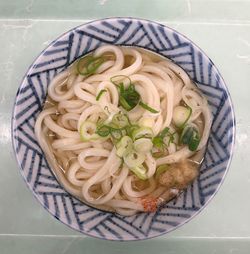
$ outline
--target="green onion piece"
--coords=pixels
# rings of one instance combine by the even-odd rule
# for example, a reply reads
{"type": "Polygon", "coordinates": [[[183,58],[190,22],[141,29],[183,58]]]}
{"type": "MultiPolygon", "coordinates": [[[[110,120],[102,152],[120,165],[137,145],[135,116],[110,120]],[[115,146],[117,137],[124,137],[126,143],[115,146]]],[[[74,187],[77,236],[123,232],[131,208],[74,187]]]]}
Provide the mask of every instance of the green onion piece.
{"type": "Polygon", "coordinates": [[[170,144],[170,143],[174,143],[175,137],[173,136],[177,133],[175,132],[173,133],[168,133],[167,136],[163,138],[164,145],[165,143],[168,147],[170,144]]]}
{"type": "Polygon", "coordinates": [[[194,151],[196,151],[199,145],[200,141],[200,136],[197,130],[195,129],[194,128],[193,136],[190,142],[189,143],[188,148],[189,146],[189,150],[194,151]]]}
{"type": "Polygon", "coordinates": [[[86,66],[90,60],[91,61],[93,58],[93,56],[92,55],[88,55],[88,56],[81,57],[78,61],[76,67],[78,73],[82,75],[87,75],[85,74],[86,70],[86,66]],[[83,71],[84,69],[84,73],[83,71]]]}
{"type": "Polygon", "coordinates": [[[135,140],[139,139],[143,137],[144,138],[152,138],[153,134],[153,132],[151,128],[147,127],[140,127],[140,128],[135,130],[132,132],[132,136],[133,140],[135,140]]]}
{"type": "Polygon", "coordinates": [[[158,113],[160,112],[152,108],[146,104],[141,101],[140,100],[139,104],[141,107],[152,113],[158,113]]]}
{"type": "Polygon", "coordinates": [[[189,150],[192,151],[196,151],[199,145],[200,141],[200,136],[198,130],[194,127],[190,126],[186,126],[183,130],[181,134],[180,141],[183,145],[184,144],[188,145],[189,150]]]}
{"type": "Polygon", "coordinates": [[[198,135],[197,137],[193,137],[192,141],[190,142],[188,146],[190,151],[196,151],[199,145],[200,141],[200,139],[198,135]]]}
{"type": "Polygon", "coordinates": [[[147,172],[144,166],[142,165],[138,166],[137,166],[133,168],[130,168],[130,169],[139,179],[143,180],[147,180],[148,178],[146,172],[147,172]]]}
{"type": "Polygon", "coordinates": [[[152,147],[153,147],[153,143],[152,143],[151,139],[147,138],[141,138],[134,141],[134,148],[137,152],[142,153],[146,153],[150,151],[151,151],[152,147]]]}
{"type": "Polygon", "coordinates": [[[128,80],[128,84],[131,84],[132,83],[130,78],[128,77],[130,76],[122,75],[117,75],[112,77],[111,76],[110,81],[115,85],[119,85],[124,82],[119,81],[122,80],[128,80]]]}
{"type": "Polygon", "coordinates": [[[165,136],[169,133],[169,128],[167,127],[165,127],[158,135],[154,137],[152,141],[154,146],[161,149],[163,148],[165,144],[164,141],[165,136]]]}
{"type": "Polygon", "coordinates": [[[87,76],[90,75],[94,74],[96,71],[104,61],[104,58],[102,57],[93,57],[92,55],[88,55],[88,56],[83,57],[79,59],[76,68],[77,68],[77,72],[81,75],[87,76]]]}
{"type": "Polygon", "coordinates": [[[138,125],[132,124],[131,125],[127,125],[125,128],[126,131],[128,136],[132,138],[134,136],[132,135],[134,131],[138,130],[140,127],[138,125]]]}
{"type": "Polygon", "coordinates": [[[99,136],[103,137],[107,137],[110,133],[110,127],[106,125],[101,125],[101,126],[97,128],[96,132],[99,136]]]}
{"type": "Polygon", "coordinates": [[[130,111],[132,108],[132,106],[130,106],[126,99],[122,96],[119,97],[119,102],[120,106],[122,106],[126,111],[130,111]]]}
{"type": "Polygon", "coordinates": [[[118,89],[120,93],[124,93],[125,92],[125,88],[123,83],[121,83],[118,85],[118,89]]]}
{"type": "Polygon", "coordinates": [[[99,67],[104,61],[103,57],[98,57],[96,58],[95,58],[91,61],[89,63],[86,68],[87,68],[88,74],[92,74],[96,72],[96,71],[99,67]]]}
{"type": "Polygon", "coordinates": [[[123,157],[124,161],[129,168],[134,168],[141,165],[145,160],[145,155],[141,153],[139,153],[135,151],[131,151],[131,152],[127,154],[124,156],[123,157]]]}
{"type": "Polygon", "coordinates": [[[186,107],[182,106],[178,106],[174,108],[173,115],[173,121],[176,127],[179,127],[177,128],[182,129],[188,121],[190,119],[192,112],[192,108],[188,106],[186,107]]]}
{"type": "Polygon", "coordinates": [[[96,140],[100,137],[96,134],[96,130],[97,128],[95,123],[88,121],[86,121],[82,123],[80,129],[80,137],[82,141],[85,141],[96,140]]]}
{"type": "Polygon", "coordinates": [[[161,165],[157,167],[155,175],[156,179],[159,178],[160,175],[169,169],[169,166],[166,164],[162,165],[161,165]]]}
{"type": "Polygon", "coordinates": [[[161,136],[158,136],[154,137],[152,141],[154,146],[158,148],[163,148],[164,145],[163,138],[159,137],[161,136]]]}
{"type": "Polygon", "coordinates": [[[128,88],[125,88],[123,83],[122,83],[118,86],[119,92],[119,105],[123,107],[125,110],[129,111],[133,109],[138,103],[140,99],[140,95],[139,94],[135,89],[134,85],[132,84],[129,85],[128,88]]]}
{"type": "Polygon", "coordinates": [[[122,137],[123,136],[122,133],[121,129],[118,129],[110,127],[110,133],[113,139],[116,139],[114,140],[119,141],[122,137]]]}
{"type": "Polygon", "coordinates": [[[98,94],[96,97],[96,101],[99,101],[102,95],[106,92],[108,91],[106,89],[102,89],[98,94]]]}
{"type": "Polygon", "coordinates": [[[120,157],[122,157],[128,153],[131,152],[133,144],[133,143],[132,139],[128,136],[125,136],[117,143],[116,148],[117,149],[116,154],[120,157]]]}
{"type": "Polygon", "coordinates": [[[193,127],[187,126],[183,129],[183,130],[181,134],[180,140],[182,144],[189,144],[190,140],[191,141],[193,134],[193,127]]]}
{"type": "Polygon", "coordinates": [[[121,112],[116,114],[115,114],[112,119],[112,123],[121,128],[128,126],[126,125],[131,125],[130,121],[127,115],[121,113],[121,112]]]}
{"type": "Polygon", "coordinates": [[[169,130],[169,129],[170,128],[166,127],[160,132],[159,136],[163,138],[168,134],[169,130]]]}

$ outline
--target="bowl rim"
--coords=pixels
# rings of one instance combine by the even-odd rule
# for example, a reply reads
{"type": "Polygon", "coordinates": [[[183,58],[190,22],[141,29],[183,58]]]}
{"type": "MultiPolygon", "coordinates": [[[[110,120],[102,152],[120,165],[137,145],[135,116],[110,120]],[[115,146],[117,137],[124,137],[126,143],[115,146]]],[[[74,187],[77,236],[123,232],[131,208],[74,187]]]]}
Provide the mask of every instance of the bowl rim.
{"type": "MultiPolygon", "coordinates": [[[[219,183],[217,184],[214,192],[200,208],[191,215],[191,216],[169,230],[168,231],[160,232],[152,236],[146,236],[142,238],[136,239],[115,239],[107,237],[98,236],[94,234],[75,228],[74,226],[63,221],[55,214],[53,214],[40,198],[37,194],[28,183],[25,177],[22,173],[22,167],[16,152],[14,133],[15,111],[16,106],[14,101],[12,106],[11,117],[11,141],[15,159],[19,168],[19,172],[28,189],[32,192],[32,196],[36,198],[43,208],[45,208],[47,212],[59,221],[71,229],[85,235],[99,239],[103,240],[123,242],[136,241],[141,241],[150,239],[164,235],[169,233],[175,230],[184,225],[190,221],[196,216],[200,214],[207,206],[218,192],[224,182],[230,168],[234,154],[235,147],[236,127],[236,120],[235,111],[231,95],[224,79],[216,65],[206,53],[203,49],[202,49],[188,37],[175,29],[159,22],[144,18],[133,17],[129,16],[113,16],[115,17],[110,17],[94,19],[76,26],[75,26],[59,35],[54,39],[40,52],[35,56],[33,61],[28,67],[19,84],[15,95],[15,99],[18,97],[19,90],[25,79],[37,60],[57,41],[61,39],[64,36],[75,30],[75,29],[83,27],[93,23],[100,22],[108,20],[114,20],[125,19],[135,21],[139,21],[152,23],[167,29],[181,36],[186,39],[189,43],[197,49],[212,63],[213,67],[219,75],[224,85],[223,89],[228,97],[228,104],[231,109],[232,125],[232,134],[231,147],[229,153],[229,157],[226,164],[225,172],[219,183]]],[[[57,182],[61,185],[56,178],[55,178],[57,182]]],[[[93,209],[97,209],[95,208],[89,206],[93,209]]],[[[213,127],[213,121],[212,124],[213,127]]]]}

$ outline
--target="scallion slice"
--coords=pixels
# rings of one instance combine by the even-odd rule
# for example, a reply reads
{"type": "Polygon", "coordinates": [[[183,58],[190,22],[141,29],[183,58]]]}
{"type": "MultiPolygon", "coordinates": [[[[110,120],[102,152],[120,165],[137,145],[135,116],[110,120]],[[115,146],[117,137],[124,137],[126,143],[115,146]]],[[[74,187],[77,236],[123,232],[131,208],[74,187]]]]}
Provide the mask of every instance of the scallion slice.
{"type": "Polygon", "coordinates": [[[132,139],[128,136],[125,136],[117,143],[116,148],[117,149],[116,154],[120,157],[122,157],[128,153],[131,152],[133,144],[133,143],[132,139]]]}
{"type": "Polygon", "coordinates": [[[102,89],[98,94],[96,97],[96,101],[99,101],[102,95],[106,92],[108,91],[106,89],[102,89]]]}
{"type": "Polygon", "coordinates": [[[101,125],[101,126],[97,128],[96,132],[99,136],[103,137],[107,137],[110,133],[110,127],[107,125],[101,125]]]}
{"type": "Polygon", "coordinates": [[[131,125],[127,125],[125,128],[126,131],[128,136],[131,136],[129,137],[133,138],[133,132],[139,129],[140,127],[138,125],[132,124],[131,125]]]}
{"type": "Polygon", "coordinates": [[[176,127],[179,127],[177,128],[182,129],[191,117],[192,111],[191,107],[187,106],[187,107],[182,106],[178,106],[174,108],[173,115],[173,121],[176,127]]]}
{"type": "Polygon", "coordinates": [[[130,121],[127,115],[121,113],[121,112],[116,114],[115,114],[112,119],[112,123],[121,128],[125,127],[129,125],[131,125],[130,121]]]}
{"type": "Polygon", "coordinates": [[[80,129],[80,137],[82,141],[85,141],[96,140],[100,137],[96,134],[96,130],[97,128],[95,123],[88,121],[86,121],[82,123],[80,129]]]}
{"type": "Polygon", "coordinates": [[[130,168],[130,169],[139,179],[143,180],[147,180],[148,178],[146,172],[147,174],[147,171],[143,165],[139,165],[141,166],[137,166],[133,168],[130,168]]]}
{"type": "Polygon", "coordinates": [[[121,139],[123,135],[122,134],[122,130],[120,129],[118,129],[110,127],[110,135],[111,135],[113,139],[115,139],[116,142],[120,140],[121,139]]]}
{"type": "Polygon", "coordinates": [[[160,149],[162,149],[164,146],[165,145],[164,141],[165,135],[166,137],[169,132],[169,128],[167,127],[165,127],[158,135],[154,137],[152,141],[154,146],[160,149]]]}
{"type": "Polygon", "coordinates": [[[105,61],[103,57],[95,57],[91,55],[90,55],[82,57],[78,60],[76,68],[77,68],[77,72],[81,75],[88,76],[94,74],[96,71],[104,61],[105,61]]]}
{"type": "Polygon", "coordinates": [[[135,151],[132,150],[131,152],[127,154],[123,157],[124,159],[124,161],[129,168],[134,168],[141,165],[144,162],[145,158],[145,154],[141,153],[139,153],[135,151]]]}
{"type": "Polygon", "coordinates": [[[150,151],[151,151],[152,147],[153,147],[153,143],[152,143],[151,139],[147,138],[141,138],[134,141],[134,148],[137,152],[142,153],[146,153],[150,151]]]}
{"type": "Polygon", "coordinates": [[[120,84],[127,83],[123,80],[127,80],[129,85],[130,84],[132,83],[130,78],[128,77],[130,76],[122,75],[117,75],[112,77],[111,76],[110,80],[113,84],[119,86],[120,84]]]}
{"type": "Polygon", "coordinates": [[[144,104],[141,100],[139,103],[139,104],[141,107],[148,111],[152,113],[159,113],[159,111],[158,111],[153,108],[149,106],[145,103],[144,104]]]}
{"type": "Polygon", "coordinates": [[[130,84],[127,88],[125,88],[123,83],[122,83],[118,86],[119,94],[119,105],[123,107],[126,111],[130,111],[131,110],[139,103],[140,97],[139,93],[135,90],[135,88],[134,84],[130,84]]]}
{"type": "Polygon", "coordinates": [[[198,131],[195,127],[191,126],[186,126],[183,130],[181,134],[180,140],[181,144],[185,144],[188,145],[189,150],[194,151],[196,151],[199,145],[200,141],[200,136],[198,131]]]}
{"type": "Polygon", "coordinates": [[[139,139],[143,137],[144,138],[152,138],[153,136],[153,132],[151,128],[147,127],[139,127],[141,128],[137,129],[132,132],[132,136],[133,140],[135,140],[139,139]]]}
{"type": "Polygon", "coordinates": [[[123,96],[120,96],[119,98],[119,102],[120,106],[122,106],[126,111],[130,111],[132,108],[132,107],[123,96]]]}

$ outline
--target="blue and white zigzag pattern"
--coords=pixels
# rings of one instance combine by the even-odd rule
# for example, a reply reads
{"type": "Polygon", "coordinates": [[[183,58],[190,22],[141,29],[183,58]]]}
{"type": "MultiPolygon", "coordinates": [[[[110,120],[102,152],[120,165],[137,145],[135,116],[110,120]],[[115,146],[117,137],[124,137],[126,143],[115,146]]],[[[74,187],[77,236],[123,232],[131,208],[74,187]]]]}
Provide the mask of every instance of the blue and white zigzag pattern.
{"type": "Polygon", "coordinates": [[[200,210],[215,193],[225,175],[231,155],[234,137],[234,117],[231,102],[223,80],[211,60],[187,39],[167,27],[149,21],[124,18],[116,18],[97,21],[75,28],[55,41],[42,53],[29,70],[17,93],[13,119],[13,144],[23,176],[29,187],[35,194],[38,199],[48,211],[61,221],[75,229],[92,236],[114,240],[132,240],[150,238],[169,231],[185,222],[200,210]],[[70,195],[60,186],[51,172],[47,163],[34,135],[34,125],[36,118],[42,107],[46,96],[47,88],[52,78],[79,57],[93,50],[103,44],[107,43],[121,45],[134,45],[152,50],[162,55],[170,58],[184,69],[207,97],[214,117],[213,125],[204,162],[201,167],[198,179],[177,199],[172,201],[156,212],[151,214],[144,213],[129,217],[123,217],[118,215],[107,213],[88,207],[70,195]]]}

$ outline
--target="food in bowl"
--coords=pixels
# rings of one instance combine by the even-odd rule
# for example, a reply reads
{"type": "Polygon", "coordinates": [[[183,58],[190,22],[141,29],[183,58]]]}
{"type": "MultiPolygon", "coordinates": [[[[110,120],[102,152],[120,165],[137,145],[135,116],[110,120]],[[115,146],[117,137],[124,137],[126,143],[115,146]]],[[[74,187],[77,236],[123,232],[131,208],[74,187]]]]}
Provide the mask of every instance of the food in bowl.
{"type": "Polygon", "coordinates": [[[65,70],[54,77],[48,88],[48,96],[45,104],[36,121],[35,128],[35,134],[57,179],[68,192],[89,205],[105,210],[128,216],[133,215],[138,212],[154,212],[163,204],[175,197],[195,179],[199,172],[199,167],[203,157],[211,126],[211,115],[207,100],[184,70],[170,60],[147,50],[135,47],[126,47],[111,45],[105,45],[96,49],[91,53],[77,60],[65,70]]]}

